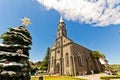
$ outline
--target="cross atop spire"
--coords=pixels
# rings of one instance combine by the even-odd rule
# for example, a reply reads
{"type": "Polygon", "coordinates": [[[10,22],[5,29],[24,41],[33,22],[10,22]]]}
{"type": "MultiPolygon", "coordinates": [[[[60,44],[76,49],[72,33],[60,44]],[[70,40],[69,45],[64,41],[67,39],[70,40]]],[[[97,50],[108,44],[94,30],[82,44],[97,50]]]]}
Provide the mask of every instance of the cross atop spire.
{"type": "Polygon", "coordinates": [[[60,21],[58,22],[64,22],[62,15],[61,17],[60,15],[60,21]]]}

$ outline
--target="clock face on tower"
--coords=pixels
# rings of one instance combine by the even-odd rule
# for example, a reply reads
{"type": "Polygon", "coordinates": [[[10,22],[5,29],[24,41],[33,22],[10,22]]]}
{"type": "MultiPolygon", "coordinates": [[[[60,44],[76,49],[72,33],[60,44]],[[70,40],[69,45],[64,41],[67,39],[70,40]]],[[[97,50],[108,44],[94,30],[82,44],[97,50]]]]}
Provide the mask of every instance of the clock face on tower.
{"type": "Polygon", "coordinates": [[[60,50],[57,50],[58,56],[60,54],[60,50]]]}

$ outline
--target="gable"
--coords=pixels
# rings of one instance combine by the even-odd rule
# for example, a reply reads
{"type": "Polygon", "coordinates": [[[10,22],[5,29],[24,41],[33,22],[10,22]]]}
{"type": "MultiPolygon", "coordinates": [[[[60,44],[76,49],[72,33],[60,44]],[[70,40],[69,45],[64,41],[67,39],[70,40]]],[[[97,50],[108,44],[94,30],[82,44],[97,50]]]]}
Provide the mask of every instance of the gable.
{"type": "MultiPolygon", "coordinates": [[[[71,40],[70,39],[63,36],[62,38],[62,42],[64,46],[65,45],[73,41],[71,40]]],[[[51,48],[51,49],[55,49],[57,46],[56,42],[57,44],[57,39],[56,39],[53,44],[51,48]]]]}
{"type": "Polygon", "coordinates": [[[56,40],[55,40],[51,48],[52,49],[56,48],[56,40]]]}
{"type": "Polygon", "coordinates": [[[74,41],[72,41],[72,40],[63,36],[63,45],[67,44],[74,41]]]}

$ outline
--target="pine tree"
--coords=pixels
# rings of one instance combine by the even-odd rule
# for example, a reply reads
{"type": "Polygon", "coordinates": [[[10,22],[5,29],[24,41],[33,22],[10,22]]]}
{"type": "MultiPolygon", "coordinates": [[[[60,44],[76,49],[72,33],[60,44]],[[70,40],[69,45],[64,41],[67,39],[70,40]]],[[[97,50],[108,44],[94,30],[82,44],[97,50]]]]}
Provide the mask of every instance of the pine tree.
{"type": "Polygon", "coordinates": [[[49,60],[50,48],[48,46],[45,57],[42,64],[41,65],[41,69],[44,70],[48,70],[49,60]]]}
{"type": "Polygon", "coordinates": [[[9,28],[7,32],[6,32],[1,35],[1,37],[2,41],[3,40],[1,45],[0,43],[0,80],[30,80],[29,75],[30,66],[29,63],[28,58],[29,60],[29,50],[31,49],[30,46],[32,43],[31,39],[32,41],[32,39],[29,32],[28,31],[25,26],[19,26],[16,28],[9,28]]]}

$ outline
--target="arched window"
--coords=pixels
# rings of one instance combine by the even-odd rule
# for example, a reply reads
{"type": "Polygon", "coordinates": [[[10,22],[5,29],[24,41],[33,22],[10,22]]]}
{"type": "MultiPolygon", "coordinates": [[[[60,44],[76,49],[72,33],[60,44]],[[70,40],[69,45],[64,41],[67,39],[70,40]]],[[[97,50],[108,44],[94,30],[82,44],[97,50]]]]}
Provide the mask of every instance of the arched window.
{"type": "Polygon", "coordinates": [[[88,54],[88,60],[90,60],[90,56],[88,54]]]}
{"type": "Polygon", "coordinates": [[[69,56],[67,52],[65,56],[66,63],[66,67],[69,67],[69,56]]]}
{"type": "Polygon", "coordinates": [[[54,63],[54,57],[52,57],[51,62],[51,67],[53,67],[54,63]]]}
{"type": "Polygon", "coordinates": [[[81,67],[82,64],[82,58],[80,53],[78,53],[78,62],[81,67]]]}

